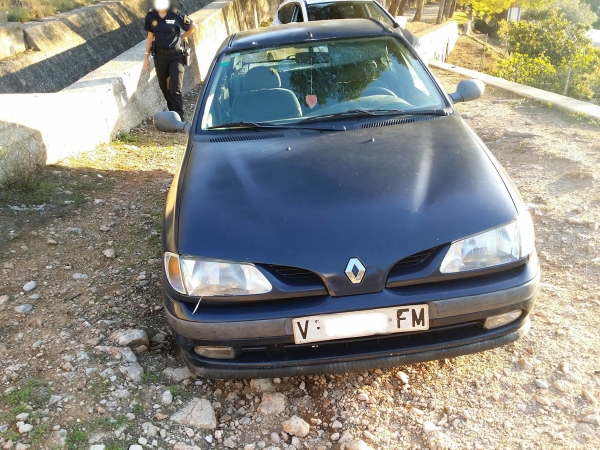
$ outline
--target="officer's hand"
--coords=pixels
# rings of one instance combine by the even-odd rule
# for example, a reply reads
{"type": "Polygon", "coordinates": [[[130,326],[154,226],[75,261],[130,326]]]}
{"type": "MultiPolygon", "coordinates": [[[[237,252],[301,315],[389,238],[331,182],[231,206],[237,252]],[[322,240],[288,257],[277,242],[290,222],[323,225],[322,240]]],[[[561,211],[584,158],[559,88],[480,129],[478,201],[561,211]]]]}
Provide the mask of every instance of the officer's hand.
{"type": "Polygon", "coordinates": [[[151,69],[150,63],[149,61],[149,57],[146,55],[144,59],[144,64],[143,66],[145,71],[149,73],[150,73],[151,69]]]}

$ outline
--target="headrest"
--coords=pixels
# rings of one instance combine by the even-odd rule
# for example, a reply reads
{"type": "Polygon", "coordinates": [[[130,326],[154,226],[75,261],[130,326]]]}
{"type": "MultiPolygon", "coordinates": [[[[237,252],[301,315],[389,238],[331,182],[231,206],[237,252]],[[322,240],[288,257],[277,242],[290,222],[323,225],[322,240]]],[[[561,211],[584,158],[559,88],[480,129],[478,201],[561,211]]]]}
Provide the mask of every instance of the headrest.
{"type": "Polygon", "coordinates": [[[253,68],[248,71],[244,78],[244,88],[249,91],[253,90],[277,88],[281,87],[281,80],[276,70],[274,69],[263,66],[259,66],[253,68]]]}

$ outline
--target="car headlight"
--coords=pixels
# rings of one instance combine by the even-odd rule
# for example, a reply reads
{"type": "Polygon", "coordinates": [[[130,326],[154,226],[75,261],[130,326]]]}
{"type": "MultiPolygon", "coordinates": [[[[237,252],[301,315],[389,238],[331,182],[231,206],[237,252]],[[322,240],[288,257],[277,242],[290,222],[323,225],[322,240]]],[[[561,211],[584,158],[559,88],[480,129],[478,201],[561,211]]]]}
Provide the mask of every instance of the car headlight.
{"type": "Polygon", "coordinates": [[[235,296],[263,294],[272,291],[272,285],[254,265],[250,264],[234,263],[181,256],[166,251],[164,255],[165,272],[170,285],[178,292],[192,296],[235,296]]]}
{"type": "Polygon", "coordinates": [[[534,250],[534,236],[533,223],[529,212],[525,212],[519,215],[518,219],[508,224],[455,242],[451,246],[441,264],[440,271],[446,274],[486,268],[514,262],[531,254],[534,250]]]}

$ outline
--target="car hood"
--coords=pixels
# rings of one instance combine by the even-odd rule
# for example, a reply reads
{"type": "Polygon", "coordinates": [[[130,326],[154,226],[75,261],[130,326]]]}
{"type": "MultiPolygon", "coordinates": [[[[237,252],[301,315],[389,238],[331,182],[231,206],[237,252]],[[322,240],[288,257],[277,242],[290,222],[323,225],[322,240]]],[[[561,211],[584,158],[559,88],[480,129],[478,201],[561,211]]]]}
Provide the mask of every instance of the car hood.
{"type": "Polygon", "coordinates": [[[276,136],[268,139],[226,142],[194,142],[184,171],[178,198],[177,245],[180,254],[219,259],[300,267],[318,273],[327,280],[327,287],[334,296],[382,291],[389,269],[403,257],[506,223],[517,216],[515,206],[491,157],[460,117],[453,115],[411,123],[338,132],[290,131],[249,131],[242,135],[262,138],[268,133],[276,136]],[[349,258],[358,257],[367,269],[361,285],[352,285],[344,274],[349,258]]]}

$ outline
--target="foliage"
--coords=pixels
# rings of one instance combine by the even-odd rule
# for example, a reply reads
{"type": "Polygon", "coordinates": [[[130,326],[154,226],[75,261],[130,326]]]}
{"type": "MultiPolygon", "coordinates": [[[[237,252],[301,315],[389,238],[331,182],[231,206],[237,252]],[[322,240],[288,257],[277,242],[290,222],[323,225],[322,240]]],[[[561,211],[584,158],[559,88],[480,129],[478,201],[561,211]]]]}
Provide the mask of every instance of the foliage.
{"type": "MultiPolygon", "coordinates": [[[[598,15],[592,11],[592,6],[584,0],[555,0],[547,5],[537,9],[526,11],[523,15],[523,20],[543,20],[552,16],[552,12],[555,15],[562,15],[568,21],[575,25],[581,25],[587,28],[593,23],[598,20],[598,15]]],[[[600,0],[597,0],[599,5],[600,0]]]]}
{"type": "Polygon", "coordinates": [[[485,18],[505,11],[512,6],[520,6],[525,9],[532,10],[538,9],[545,3],[544,0],[458,0],[457,3],[464,6],[472,6],[474,13],[478,16],[485,18]]]}
{"type": "Polygon", "coordinates": [[[68,432],[65,440],[66,444],[66,448],[69,450],[76,450],[80,449],[87,448],[88,433],[84,431],[77,426],[75,426],[72,431],[68,432]]]}
{"type": "Polygon", "coordinates": [[[552,10],[547,18],[543,20],[520,21],[512,24],[507,28],[503,28],[511,56],[498,62],[493,74],[509,80],[573,97],[582,100],[600,100],[600,51],[592,46],[585,33],[585,27],[571,22],[552,10]]]}
{"type": "Polygon", "coordinates": [[[0,0],[0,10],[4,10],[8,11],[7,17],[9,21],[20,22],[26,22],[33,19],[38,19],[74,9],[83,6],[95,3],[98,0],[0,0]]]}
{"type": "Polygon", "coordinates": [[[7,202],[16,202],[20,204],[33,205],[42,204],[49,201],[57,191],[57,187],[50,181],[48,170],[41,168],[36,168],[32,170],[25,167],[17,167],[9,174],[5,174],[4,178],[0,183],[0,201],[4,203],[7,202]]]}

